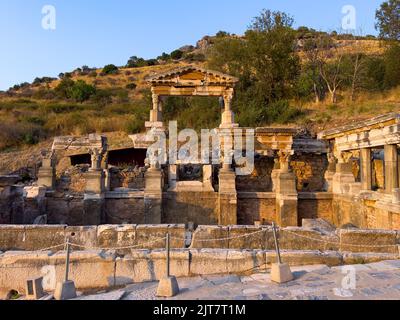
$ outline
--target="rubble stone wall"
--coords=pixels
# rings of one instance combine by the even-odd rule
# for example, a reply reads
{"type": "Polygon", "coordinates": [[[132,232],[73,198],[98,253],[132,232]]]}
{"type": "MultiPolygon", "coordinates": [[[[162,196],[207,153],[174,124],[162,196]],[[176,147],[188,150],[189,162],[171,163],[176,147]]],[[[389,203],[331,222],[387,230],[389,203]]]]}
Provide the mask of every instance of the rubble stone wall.
{"type": "Polygon", "coordinates": [[[305,154],[301,154],[293,156],[290,164],[296,176],[297,190],[300,192],[319,192],[324,191],[325,182],[324,177],[326,171],[328,167],[328,163],[326,155],[312,154],[309,153],[305,154]]]}

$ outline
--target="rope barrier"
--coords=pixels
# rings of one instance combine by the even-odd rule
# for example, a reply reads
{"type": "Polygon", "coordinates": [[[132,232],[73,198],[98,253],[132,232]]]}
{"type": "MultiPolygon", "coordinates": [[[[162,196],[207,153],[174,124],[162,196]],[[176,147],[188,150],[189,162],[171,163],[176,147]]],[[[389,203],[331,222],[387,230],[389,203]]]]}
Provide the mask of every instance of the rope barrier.
{"type": "Polygon", "coordinates": [[[163,240],[166,240],[166,237],[162,237],[164,238],[158,238],[155,240],[151,241],[141,244],[128,246],[120,247],[92,247],[70,243],[70,246],[80,248],[92,250],[102,250],[107,251],[112,250],[116,250],[133,249],[156,243],[163,240]]]}
{"type": "MultiPolygon", "coordinates": [[[[389,248],[396,247],[400,246],[400,245],[396,244],[392,245],[366,245],[354,244],[340,243],[340,241],[334,241],[316,238],[304,235],[299,234],[288,230],[278,229],[279,233],[283,232],[294,236],[294,237],[306,239],[317,242],[328,244],[338,245],[350,247],[361,248],[361,247],[368,248],[389,248]]],[[[69,243],[71,247],[90,250],[102,250],[106,251],[111,250],[116,250],[133,249],[146,246],[152,244],[166,240],[166,237],[162,237],[140,244],[127,246],[117,247],[92,247],[73,243],[69,243]]],[[[209,239],[191,239],[198,243],[202,243],[224,241],[232,240],[251,237],[268,231],[268,229],[263,229],[258,231],[241,235],[228,237],[209,239]]],[[[47,251],[61,247],[64,247],[65,252],[65,243],[41,249],[30,251],[30,253],[47,251]]],[[[171,240],[186,241],[186,238],[174,237],[170,237],[171,240]]],[[[25,255],[26,251],[20,254],[25,255]]],[[[19,256],[20,255],[15,255],[12,257],[19,256]]]]}
{"type": "Polygon", "coordinates": [[[334,244],[344,246],[359,247],[378,248],[398,247],[400,245],[364,245],[350,244],[340,243],[339,241],[337,242],[324,240],[322,239],[318,239],[310,237],[303,235],[298,234],[287,230],[285,230],[285,232],[293,235],[300,238],[303,238],[314,241],[321,242],[329,244],[334,244]]]}
{"type": "MultiPolygon", "coordinates": [[[[201,239],[197,240],[196,238],[196,242],[204,242],[219,241],[223,241],[232,240],[240,238],[244,238],[252,236],[256,234],[263,233],[269,230],[265,229],[263,230],[257,231],[255,232],[237,236],[231,237],[220,238],[210,239],[201,239]]],[[[175,237],[171,237],[171,239],[180,240],[180,241],[183,239],[175,237]]]]}

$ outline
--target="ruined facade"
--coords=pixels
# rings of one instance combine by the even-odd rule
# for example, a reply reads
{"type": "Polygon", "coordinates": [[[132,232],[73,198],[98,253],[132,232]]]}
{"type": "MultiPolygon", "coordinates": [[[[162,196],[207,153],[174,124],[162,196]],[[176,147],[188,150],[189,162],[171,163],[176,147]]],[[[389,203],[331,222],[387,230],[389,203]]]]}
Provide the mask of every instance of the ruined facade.
{"type": "Polygon", "coordinates": [[[237,164],[229,165],[225,159],[229,156],[223,152],[223,144],[228,138],[232,139],[236,129],[240,129],[240,125],[236,123],[231,104],[237,79],[231,76],[195,67],[187,67],[152,77],[147,80],[152,87],[153,102],[149,120],[145,125],[147,131],[165,134],[168,140],[170,134],[167,124],[163,122],[163,96],[214,96],[221,99],[221,126],[215,130],[221,139],[219,163],[202,164],[197,161],[183,163],[171,161],[168,155],[165,164],[153,163],[146,154],[150,142],[145,139],[146,134],[131,136],[132,146],[122,152],[121,147],[114,149],[108,145],[106,137],[94,134],[86,137],[59,137],[55,139],[52,150],[44,155],[36,186],[27,188],[15,186],[10,179],[0,179],[0,206],[4,209],[0,220],[2,224],[29,224],[40,221],[51,224],[86,225],[117,224],[170,224],[181,223],[199,225],[246,225],[278,223],[281,227],[300,226],[303,219],[323,218],[338,227],[350,224],[360,228],[383,229],[400,229],[400,178],[398,148],[400,141],[400,116],[395,113],[320,133],[317,140],[308,136],[299,128],[253,128],[255,160],[254,169],[249,175],[236,175],[237,164]],[[73,165],[82,165],[79,178],[66,178],[59,175],[59,165],[67,160],[73,165]],[[118,167],[119,162],[131,165],[126,168],[118,167]]]}

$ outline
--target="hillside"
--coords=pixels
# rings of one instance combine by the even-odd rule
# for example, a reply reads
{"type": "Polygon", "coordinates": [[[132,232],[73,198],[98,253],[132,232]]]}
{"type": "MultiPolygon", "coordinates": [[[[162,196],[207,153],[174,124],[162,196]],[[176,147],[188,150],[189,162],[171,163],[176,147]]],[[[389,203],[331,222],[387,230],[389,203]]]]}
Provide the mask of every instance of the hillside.
{"type": "MultiPolygon", "coordinates": [[[[78,135],[94,132],[118,132],[122,135],[143,131],[151,104],[151,99],[148,85],[145,81],[145,77],[183,66],[193,64],[208,67],[209,52],[219,37],[205,37],[194,46],[186,46],[179,49],[178,56],[164,54],[157,59],[145,60],[138,58],[135,62],[136,66],[123,66],[109,73],[104,72],[105,68],[79,68],[69,73],[61,74],[59,79],[46,78],[37,78],[32,84],[24,83],[0,94],[0,119],[1,123],[0,138],[0,171],[15,171],[25,163],[35,164],[40,157],[40,150],[49,146],[54,136],[71,134],[78,135]],[[60,97],[58,90],[65,79],[74,83],[82,82],[94,88],[89,98],[81,101],[75,99],[60,97]]],[[[340,124],[367,118],[379,114],[400,110],[400,88],[393,88],[389,90],[359,90],[353,99],[349,99],[350,87],[344,87],[338,91],[338,101],[333,104],[326,98],[318,103],[313,102],[312,98],[292,97],[289,102],[295,109],[292,115],[281,120],[249,125],[256,126],[262,125],[277,126],[285,125],[294,126],[304,126],[312,133],[340,124]]],[[[195,128],[218,126],[219,120],[218,101],[209,99],[184,98],[167,102],[166,110],[167,117],[178,118],[180,125],[195,128]]],[[[370,57],[381,57],[386,51],[381,42],[375,39],[364,38],[355,40],[331,38],[335,45],[335,49],[329,49],[325,54],[329,57],[329,61],[334,61],[343,55],[353,55],[357,53],[370,57]]],[[[298,37],[296,51],[303,67],[308,62],[304,46],[307,40],[304,36],[298,37]]],[[[228,35],[235,40],[243,37],[228,35]]],[[[240,111],[236,110],[241,123],[240,111]]]]}

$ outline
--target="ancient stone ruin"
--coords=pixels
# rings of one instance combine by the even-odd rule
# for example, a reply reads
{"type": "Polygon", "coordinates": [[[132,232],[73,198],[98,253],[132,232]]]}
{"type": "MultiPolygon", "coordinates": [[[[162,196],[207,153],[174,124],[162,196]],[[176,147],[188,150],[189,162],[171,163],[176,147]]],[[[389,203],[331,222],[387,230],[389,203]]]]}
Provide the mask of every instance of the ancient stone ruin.
{"type": "MultiPolygon", "coordinates": [[[[399,161],[398,146],[400,142],[399,125],[399,114],[390,114],[323,132],[316,139],[306,135],[301,128],[255,128],[253,132],[255,144],[255,161],[253,173],[246,175],[236,175],[234,166],[224,163],[223,153],[219,163],[202,164],[198,160],[192,163],[168,162],[162,166],[151,165],[146,153],[149,144],[144,134],[131,136],[132,144],[125,149],[121,147],[110,150],[106,137],[94,134],[84,137],[55,137],[52,149],[44,152],[36,186],[23,187],[14,185],[11,177],[1,177],[1,205],[3,209],[0,222],[4,224],[33,224],[38,217],[45,216],[48,224],[91,225],[128,223],[133,224],[191,223],[195,225],[247,225],[276,223],[281,226],[300,226],[302,219],[323,218],[338,227],[350,224],[358,228],[387,229],[400,229],[399,161]],[[70,173],[58,174],[64,164],[79,166],[79,178],[66,177],[70,173]],[[118,166],[118,157],[128,167],[118,166]]],[[[222,125],[216,130],[221,136],[238,128],[230,105],[237,79],[220,73],[193,67],[187,67],[149,78],[153,94],[153,107],[150,114],[150,121],[145,123],[146,129],[165,133],[168,139],[168,129],[162,118],[163,96],[208,96],[223,97],[222,125]]]]}
{"type": "MultiPolygon", "coordinates": [[[[0,238],[0,250],[38,250],[62,244],[66,236],[73,235],[75,244],[83,249],[119,248],[132,245],[139,249],[162,249],[165,245],[161,238],[170,233],[172,237],[172,248],[179,250],[173,254],[173,271],[187,275],[196,274],[217,273],[221,271],[242,272],[254,266],[254,261],[265,261],[260,266],[269,264],[272,259],[268,250],[274,250],[270,226],[274,222],[281,228],[280,235],[282,248],[296,253],[285,253],[287,260],[297,263],[321,263],[333,265],[398,257],[400,238],[400,177],[399,163],[400,115],[393,113],[319,133],[315,139],[301,128],[242,128],[254,141],[254,169],[248,175],[238,175],[239,164],[225,161],[229,156],[223,147],[240,127],[236,122],[231,107],[236,79],[231,76],[195,67],[185,67],[147,79],[152,87],[153,103],[149,121],[144,124],[148,133],[131,136],[128,145],[111,145],[106,136],[94,134],[82,137],[56,137],[51,150],[43,152],[43,160],[35,185],[25,186],[17,184],[18,176],[0,176],[0,238]],[[220,138],[218,162],[184,161],[173,161],[167,151],[165,164],[153,160],[147,152],[151,143],[146,137],[149,132],[165,135],[171,141],[172,132],[162,117],[164,96],[214,96],[221,99],[221,126],[213,131],[220,138]],[[219,249],[224,251],[208,252],[203,249],[219,249]],[[243,249],[257,250],[252,252],[240,252],[243,249]]],[[[120,285],[121,279],[147,279],[140,270],[132,269],[131,260],[156,263],[161,259],[160,252],[136,252],[131,250],[117,250],[111,257],[100,252],[84,259],[106,265],[113,277],[113,285],[120,285]]],[[[83,288],[100,281],[97,287],[107,286],[103,277],[93,278],[77,280],[83,288]]],[[[43,255],[43,265],[57,263],[57,256],[43,255]]],[[[209,160],[215,150],[210,148],[209,160]]],[[[41,264],[35,267],[40,274],[41,264]]],[[[246,144],[241,151],[246,154],[246,144]]]]}

